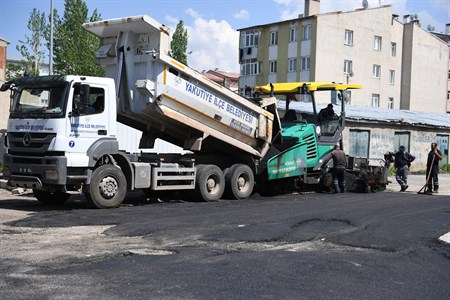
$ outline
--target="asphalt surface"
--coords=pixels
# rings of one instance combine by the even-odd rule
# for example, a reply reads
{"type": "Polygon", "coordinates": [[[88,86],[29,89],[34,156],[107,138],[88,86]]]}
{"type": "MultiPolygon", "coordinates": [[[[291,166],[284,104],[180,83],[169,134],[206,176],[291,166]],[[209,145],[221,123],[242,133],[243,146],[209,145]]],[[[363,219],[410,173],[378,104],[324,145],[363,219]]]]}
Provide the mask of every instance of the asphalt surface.
{"type": "MultiPolygon", "coordinates": [[[[425,186],[426,182],[426,175],[420,175],[410,174],[408,177],[408,182],[409,188],[408,186],[407,192],[419,192],[420,190],[424,191],[423,187],[425,186]]],[[[450,173],[440,173],[439,176],[439,180],[440,186],[438,195],[450,196],[450,173]]],[[[390,183],[387,187],[387,191],[400,191],[400,187],[396,181],[394,176],[389,178],[390,183]]]]}
{"type": "Polygon", "coordinates": [[[256,195],[245,201],[222,201],[207,203],[193,203],[174,200],[162,203],[148,203],[141,193],[133,193],[119,209],[107,210],[90,209],[81,198],[74,198],[60,208],[43,205],[27,196],[6,196],[6,192],[0,191],[0,217],[7,216],[0,229],[0,299],[273,299],[450,299],[450,246],[438,238],[450,230],[450,198],[443,187],[441,194],[430,196],[417,193],[421,186],[419,178],[417,187],[410,176],[410,189],[404,193],[397,192],[394,182],[385,192],[365,194],[297,194],[266,198],[256,195]],[[9,237],[18,239],[17,244],[7,243],[9,237]],[[99,234],[90,234],[97,227],[99,234]],[[20,238],[28,234],[29,240],[20,238]]]}

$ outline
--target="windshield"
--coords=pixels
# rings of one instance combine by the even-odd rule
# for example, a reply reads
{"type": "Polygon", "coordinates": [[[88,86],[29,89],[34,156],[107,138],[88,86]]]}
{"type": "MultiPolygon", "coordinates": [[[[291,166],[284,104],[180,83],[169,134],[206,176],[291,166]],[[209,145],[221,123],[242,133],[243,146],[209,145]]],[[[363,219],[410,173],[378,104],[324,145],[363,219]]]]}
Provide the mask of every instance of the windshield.
{"type": "Polygon", "coordinates": [[[15,90],[13,96],[13,101],[10,113],[11,113],[11,117],[24,117],[28,118],[32,117],[43,118],[53,118],[62,117],[65,115],[65,111],[67,96],[67,85],[59,85],[55,86],[35,87],[18,86],[15,90]]]}

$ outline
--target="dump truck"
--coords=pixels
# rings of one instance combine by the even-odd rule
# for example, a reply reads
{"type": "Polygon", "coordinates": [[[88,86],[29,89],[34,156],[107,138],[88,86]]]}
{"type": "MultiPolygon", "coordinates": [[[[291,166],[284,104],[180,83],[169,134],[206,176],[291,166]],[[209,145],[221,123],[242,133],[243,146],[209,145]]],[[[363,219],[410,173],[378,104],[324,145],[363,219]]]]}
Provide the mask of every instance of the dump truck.
{"type": "Polygon", "coordinates": [[[82,28],[100,38],[100,46],[96,54],[97,63],[105,69],[105,77],[62,75],[17,78],[3,84],[1,90],[11,92],[11,106],[6,135],[3,175],[11,186],[30,188],[39,201],[52,204],[63,203],[73,194],[81,194],[97,208],[115,208],[122,203],[128,191],[142,189],[149,198],[166,192],[183,191],[184,195],[207,201],[213,201],[225,197],[245,199],[257,190],[281,192],[319,183],[322,159],[342,137],[345,120],[344,109],[340,116],[326,124],[318,124],[316,115],[312,120],[293,122],[279,119],[277,95],[301,95],[308,98],[315,110],[314,92],[333,91],[342,96],[347,89],[361,88],[357,85],[312,82],[277,84],[258,87],[252,98],[245,98],[206,78],[198,72],[171,57],[169,29],[149,16],[139,16],[106,20],[84,24],[82,28]],[[158,138],[179,146],[189,152],[183,154],[169,153],[130,153],[119,148],[117,137],[117,121],[143,132],[138,146],[143,149],[151,149],[158,138]]]}

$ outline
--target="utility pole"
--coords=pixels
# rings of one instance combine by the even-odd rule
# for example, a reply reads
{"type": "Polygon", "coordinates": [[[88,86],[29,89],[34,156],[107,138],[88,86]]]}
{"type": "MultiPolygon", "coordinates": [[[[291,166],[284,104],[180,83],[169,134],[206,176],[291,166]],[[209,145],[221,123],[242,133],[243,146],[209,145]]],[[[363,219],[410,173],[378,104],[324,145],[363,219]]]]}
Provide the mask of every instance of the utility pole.
{"type": "Polygon", "coordinates": [[[54,26],[53,21],[54,23],[53,4],[53,0],[50,0],[50,16],[51,14],[50,21],[50,41],[49,60],[49,75],[52,75],[53,73],[53,30],[54,26]]]}

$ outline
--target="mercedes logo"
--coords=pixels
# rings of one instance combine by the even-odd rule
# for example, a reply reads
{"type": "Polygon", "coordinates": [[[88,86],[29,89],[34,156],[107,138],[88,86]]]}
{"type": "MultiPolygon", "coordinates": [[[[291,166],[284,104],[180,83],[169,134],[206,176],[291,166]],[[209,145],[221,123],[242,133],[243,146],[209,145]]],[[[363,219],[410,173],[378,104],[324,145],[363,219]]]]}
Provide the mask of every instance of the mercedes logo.
{"type": "Polygon", "coordinates": [[[24,146],[27,147],[31,144],[31,135],[28,133],[26,133],[23,138],[23,142],[22,140],[24,146]]]}

